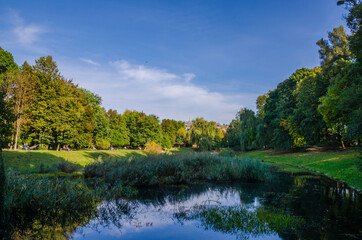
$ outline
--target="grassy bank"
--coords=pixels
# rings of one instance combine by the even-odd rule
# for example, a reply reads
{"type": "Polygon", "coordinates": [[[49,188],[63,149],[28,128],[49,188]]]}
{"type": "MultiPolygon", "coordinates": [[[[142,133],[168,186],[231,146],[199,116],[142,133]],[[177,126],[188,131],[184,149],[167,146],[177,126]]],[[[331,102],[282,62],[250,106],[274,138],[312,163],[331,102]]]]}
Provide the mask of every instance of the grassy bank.
{"type": "Polygon", "coordinates": [[[357,152],[353,151],[329,152],[319,152],[315,151],[295,153],[281,153],[270,151],[253,151],[241,154],[242,157],[263,160],[272,165],[277,166],[286,171],[296,172],[309,171],[308,169],[319,171],[328,176],[342,180],[346,182],[350,185],[362,190],[362,161],[359,157],[357,152]],[[304,168],[294,167],[299,166],[304,168]]]}
{"type": "MultiPolygon", "coordinates": [[[[96,151],[90,150],[61,151],[34,150],[30,151],[19,150],[15,151],[3,150],[3,156],[5,160],[5,165],[7,169],[11,168],[22,173],[36,173],[40,171],[40,168],[44,168],[47,172],[56,172],[55,165],[66,162],[76,165],[81,169],[85,166],[94,162],[97,160],[112,159],[117,159],[132,156],[146,156],[145,151],[133,150],[125,150],[121,149],[116,151],[104,150],[100,150],[96,151]]],[[[167,154],[183,154],[193,152],[196,150],[190,148],[172,148],[167,151],[167,154]]]]}
{"type": "Polygon", "coordinates": [[[81,169],[86,165],[92,163],[96,160],[101,159],[114,159],[123,157],[127,156],[138,155],[145,155],[144,151],[132,150],[119,150],[113,151],[107,150],[91,151],[93,150],[65,151],[44,151],[39,150],[29,151],[25,151],[21,150],[17,151],[10,151],[4,150],[3,154],[5,161],[5,165],[7,169],[11,168],[15,170],[23,173],[27,173],[38,172],[42,164],[45,169],[52,171],[56,171],[56,169],[53,169],[55,165],[60,163],[67,162],[77,165],[81,169]]]}

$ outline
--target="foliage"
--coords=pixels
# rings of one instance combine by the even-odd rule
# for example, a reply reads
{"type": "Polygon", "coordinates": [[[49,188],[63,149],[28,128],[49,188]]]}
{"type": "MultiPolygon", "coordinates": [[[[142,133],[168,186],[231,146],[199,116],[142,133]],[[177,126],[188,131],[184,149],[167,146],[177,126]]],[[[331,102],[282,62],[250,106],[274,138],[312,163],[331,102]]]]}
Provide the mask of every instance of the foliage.
{"type": "Polygon", "coordinates": [[[130,143],[129,132],[127,128],[126,123],[124,118],[122,118],[121,114],[118,114],[116,110],[114,110],[110,109],[109,111],[108,109],[107,115],[109,120],[111,131],[110,135],[111,137],[111,145],[117,147],[128,146],[130,143]]]}
{"type": "Polygon", "coordinates": [[[222,133],[220,129],[216,127],[216,123],[211,121],[212,122],[209,122],[202,118],[196,118],[196,119],[192,121],[191,127],[189,131],[190,133],[190,139],[192,144],[196,144],[201,151],[206,151],[210,150],[217,149],[220,147],[221,141],[223,137],[222,133]]]}
{"type": "Polygon", "coordinates": [[[130,142],[130,147],[136,147],[143,146],[149,141],[153,141],[159,144],[162,143],[162,139],[163,139],[161,126],[160,126],[158,117],[154,115],[147,115],[142,112],[132,111],[126,110],[122,116],[126,123],[127,129],[129,130],[130,142]]]}
{"type": "Polygon", "coordinates": [[[112,184],[119,181],[126,185],[140,186],[147,186],[167,184],[189,184],[198,181],[207,180],[230,181],[234,180],[257,181],[264,181],[269,180],[271,176],[269,168],[258,161],[246,159],[241,160],[235,157],[220,157],[214,154],[204,153],[196,154],[168,155],[150,155],[147,157],[133,157],[115,160],[106,160],[98,163],[94,163],[86,166],[84,172],[84,177],[100,177],[106,182],[112,184]]]}
{"type": "MultiPolygon", "coordinates": [[[[171,145],[175,145],[176,143],[176,139],[179,134],[179,132],[180,130],[185,128],[185,123],[181,121],[177,121],[168,119],[163,119],[161,123],[161,126],[163,135],[167,137],[170,141],[171,145]]],[[[177,140],[179,141],[177,145],[183,145],[183,143],[180,144],[180,138],[177,140]]]]}
{"type": "Polygon", "coordinates": [[[341,73],[337,74],[333,79],[333,84],[330,86],[326,95],[320,99],[321,103],[318,108],[319,112],[323,115],[324,120],[335,134],[341,135],[342,139],[348,142],[357,142],[361,143],[362,139],[362,126],[361,122],[362,116],[362,112],[360,104],[360,100],[362,99],[362,84],[361,65],[357,63],[349,63],[342,69],[341,73]]]}
{"type": "Polygon", "coordinates": [[[153,155],[162,154],[163,152],[162,147],[158,144],[154,142],[150,141],[152,142],[147,142],[145,145],[145,150],[144,148],[145,153],[147,153],[149,155],[153,155]]]}

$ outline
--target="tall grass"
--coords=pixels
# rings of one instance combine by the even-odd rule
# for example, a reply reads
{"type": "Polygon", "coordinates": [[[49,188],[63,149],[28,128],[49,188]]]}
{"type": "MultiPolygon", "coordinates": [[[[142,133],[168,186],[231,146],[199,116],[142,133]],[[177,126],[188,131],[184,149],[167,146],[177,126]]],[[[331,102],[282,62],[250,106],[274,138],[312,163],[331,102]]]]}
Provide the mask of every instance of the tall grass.
{"type": "Polygon", "coordinates": [[[116,199],[124,196],[128,197],[134,194],[134,189],[115,184],[113,188],[102,181],[92,181],[89,183],[80,178],[75,178],[70,175],[62,177],[53,176],[23,175],[13,171],[6,172],[7,181],[4,198],[4,213],[7,223],[5,233],[13,239],[69,239],[68,234],[80,226],[88,223],[97,213],[97,208],[103,199],[109,200],[116,199]]]}
{"type": "Polygon", "coordinates": [[[236,157],[221,157],[217,155],[209,153],[193,153],[195,154],[172,155],[152,155],[145,157],[132,157],[115,160],[107,160],[91,164],[86,166],[84,172],[84,177],[99,177],[104,179],[108,183],[112,184],[116,182],[120,182],[124,185],[143,186],[147,186],[169,184],[188,184],[197,181],[207,180],[226,181],[236,180],[249,181],[264,181],[269,180],[271,176],[269,167],[255,160],[247,159],[239,159],[236,157]]]}

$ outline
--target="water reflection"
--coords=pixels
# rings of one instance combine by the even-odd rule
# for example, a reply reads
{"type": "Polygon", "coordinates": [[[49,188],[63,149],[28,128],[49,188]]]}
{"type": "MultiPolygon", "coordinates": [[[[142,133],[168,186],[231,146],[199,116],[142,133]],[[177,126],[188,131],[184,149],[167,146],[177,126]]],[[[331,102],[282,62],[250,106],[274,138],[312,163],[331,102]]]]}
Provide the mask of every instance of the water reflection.
{"type": "Polygon", "coordinates": [[[347,189],[342,189],[335,185],[313,176],[298,176],[292,177],[281,173],[272,184],[257,183],[237,184],[205,184],[182,188],[178,187],[171,187],[160,189],[141,189],[137,199],[130,201],[104,202],[99,209],[102,221],[97,218],[90,224],[81,228],[72,236],[76,239],[91,239],[95,238],[108,239],[166,239],[170,238],[177,239],[277,239],[359,239],[361,235],[361,203],[359,195],[347,189]]]}
{"type": "Polygon", "coordinates": [[[133,199],[122,199],[107,201],[76,212],[67,212],[65,208],[58,216],[44,212],[38,216],[24,214],[12,222],[12,232],[21,232],[23,236],[41,236],[45,239],[195,239],[347,239],[361,239],[361,229],[362,216],[360,195],[355,192],[314,176],[290,176],[286,174],[278,174],[273,183],[235,183],[213,184],[209,183],[190,186],[176,186],[164,188],[140,189],[138,195],[133,199]]]}

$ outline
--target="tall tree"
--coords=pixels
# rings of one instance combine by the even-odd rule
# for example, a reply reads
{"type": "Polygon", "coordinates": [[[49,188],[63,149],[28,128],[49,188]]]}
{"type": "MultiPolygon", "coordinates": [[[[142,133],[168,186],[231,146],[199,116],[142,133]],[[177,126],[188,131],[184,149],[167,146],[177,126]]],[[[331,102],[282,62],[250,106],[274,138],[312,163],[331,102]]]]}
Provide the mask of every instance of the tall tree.
{"type": "Polygon", "coordinates": [[[111,131],[111,145],[114,146],[118,147],[129,146],[130,142],[129,133],[124,117],[123,119],[120,113],[119,115],[116,110],[109,109],[107,113],[109,119],[111,131]]]}
{"type": "Polygon", "coordinates": [[[291,116],[294,114],[294,110],[296,106],[296,96],[294,92],[302,79],[309,75],[310,71],[311,70],[303,68],[298,70],[287,79],[282,82],[278,84],[277,88],[269,93],[269,97],[266,99],[266,103],[264,107],[264,121],[269,132],[271,130],[270,138],[268,141],[271,147],[285,149],[290,148],[294,146],[297,139],[293,139],[293,135],[289,134],[292,132],[295,133],[295,126],[290,123],[291,116]]]}
{"type": "Polygon", "coordinates": [[[221,141],[223,136],[221,131],[220,129],[216,127],[216,123],[211,121],[212,122],[209,122],[202,118],[195,118],[197,119],[193,120],[189,131],[190,131],[190,138],[192,143],[197,145],[198,146],[200,150],[210,150],[215,149],[220,147],[221,141]]]}
{"type": "Polygon", "coordinates": [[[337,61],[341,59],[349,60],[351,57],[351,53],[349,47],[348,35],[345,31],[342,25],[341,26],[334,28],[332,32],[328,32],[328,40],[320,39],[316,44],[320,47],[319,51],[320,57],[322,60],[321,64],[322,68],[328,67],[332,65],[337,61]]]}

